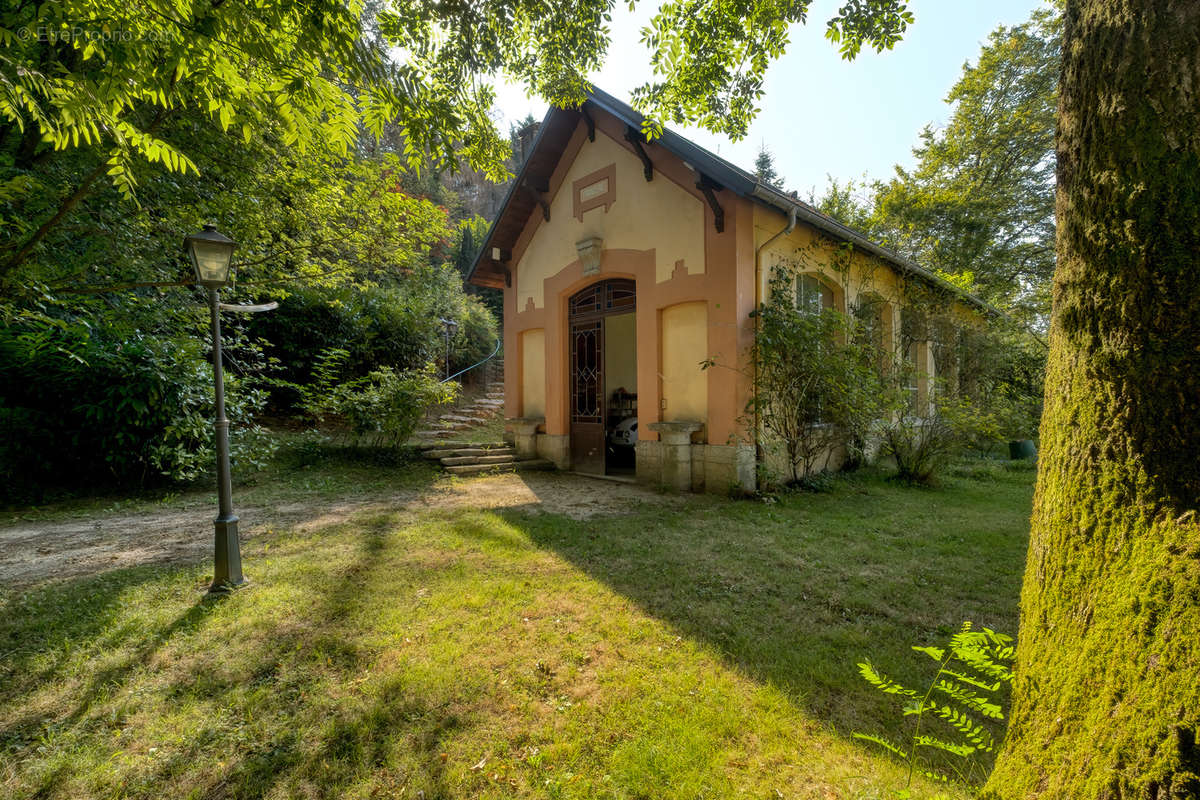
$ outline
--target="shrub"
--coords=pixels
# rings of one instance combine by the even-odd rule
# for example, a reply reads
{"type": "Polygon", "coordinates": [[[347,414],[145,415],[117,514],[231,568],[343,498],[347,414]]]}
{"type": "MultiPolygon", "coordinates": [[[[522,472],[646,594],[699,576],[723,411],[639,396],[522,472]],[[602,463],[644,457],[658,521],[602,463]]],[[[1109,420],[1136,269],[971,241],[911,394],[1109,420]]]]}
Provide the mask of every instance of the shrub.
{"type": "Polygon", "coordinates": [[[451,343],[450,362],[453,371],[471,366],[491,353],[496,341],[497,323],[489,310],[477,299],[464,295],[452,268],[429,268],[397,285],[299,289],[285,297],[276,311],[253,318],[248,325],[251,333],[262,341],[278,368],[271,402],[280,410],[291,410],[304,405],[304,386],[315,380],[314,370],[321,355],[335,349],[344,351],[344,374],[358,379],[385,367],[400,371],[421,370],[431,361],[444,367],[445,341],[441,319],[452,319],[459,324],[451,343]]]}
{"type": "Polygon", "coordinates": [[[497,342],[497,323],[491,311],[482,300],[474,296],[466,295],[462,299],[457,319],[459,327],[452,342],[451,371],[455,372],[470,367],[489,356],[493,351],[497,342]]]}
{"type": "MultiPolygon", "coordinates": [[[[213,438],[213,376],[200,340],[187,338],[163,339],[137,333],[121,335],[79,324],[20,323],[0,328],[0,477],[8,501],[37,501],[50,488],[99,488],[110,486],[145,486],[166,481],[188,481],[205,473],[215,465],[213,438]]],[[[227,378],[227,414],[231,421],[231,458],[240,465],[256,467],[271,453],[252,417],[265,403],[265,392],[232,373],[227,378]]]]}
{"type": "Polygon", "coordinates": [[[757,308],[758,328],[753,353],[757,379],[750,410],[756,414],[765,430],[780,442],[787,456],[790,483],[799,483],[835,448],[848,442],[865,442],[876,422],[889,412],[895,394],[884,380],[880,365],[882,354],[869,341],[854,335],[854,319],[828,308],[817,313],[802,313],[795,308],[787,271],[779,271],[773,279],[771,301],[757,308]]]}
{"type": "Polygon", "coordinates": [[[895,459],[899,480],[917,484],[931,484],[955,452],[977,434],[984,419],[973,404],[964,397],[939,393],[929,401],[926,413],[922,414],[915,404],[908,404],[883,427],[883,450],[895,459]]]}
{"type": "Polygon", "coordinates": [[[434,367],[431,363],[424,370],[399,372],[387,367],[374,371],[364,378],[341,385],[333,395],[332,406],[347,422],[354,444],[393,448],[404,444],[412,434],[428,408],[437,404],[451,402],[456,396],[458,383],[440,383],[434,367]]]}

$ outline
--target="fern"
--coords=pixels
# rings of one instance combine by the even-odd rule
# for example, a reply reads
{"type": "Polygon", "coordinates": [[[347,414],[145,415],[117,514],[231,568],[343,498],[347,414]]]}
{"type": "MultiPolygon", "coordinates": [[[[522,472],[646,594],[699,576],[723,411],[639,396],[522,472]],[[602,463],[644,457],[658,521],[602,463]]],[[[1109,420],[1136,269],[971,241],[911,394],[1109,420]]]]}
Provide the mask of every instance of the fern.
{"type": "Polygon", "coordinates": [[[964,622],[959,631],[951,637],[946,646],[913,646],[913,650],[927,656],[938,664],[937,671],[923,692],[907,687],[882,672],[868,661],[857,664],[860,674],[877,691],[902,698],[902,715],[915,721],[905,747],[873,734],[853,733],[854,737],[872,743],[908,763],[907,787],[917,771],[932,780],[946,782],[951,779],[948,773],[931,762],[936,758],[948,764],[962,781],[968,782],[978,765],[973,759],[977,754],[994,752],[996,739],[986,725],[988,721],[1003,722],[1002,693],[1011,683],[1013,676],[1011,665],[1014,652],[1011,637],[988,629],[974,630],[970,622],[964,622]],[[939,722],[940,731],[933,733],[929,728],[939,722]]]}

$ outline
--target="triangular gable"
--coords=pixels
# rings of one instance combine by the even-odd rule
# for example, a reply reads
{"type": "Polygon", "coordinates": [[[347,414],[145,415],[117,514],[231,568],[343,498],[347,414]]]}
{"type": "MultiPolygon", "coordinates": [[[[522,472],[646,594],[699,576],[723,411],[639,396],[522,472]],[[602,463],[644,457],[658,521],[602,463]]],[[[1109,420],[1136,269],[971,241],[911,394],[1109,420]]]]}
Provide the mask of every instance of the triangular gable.
{"type": "MultiPolygon", "coordinates": [[[[632,139],[638,139],[644,117],[626,104],[595,87],[579,109],[551,108],[544,119],[527,158],[509,189],[500,211],[475,259],[468,281],[479,286],[502,288],[510,284],[510,266],[511,254],[532,212],[545,202],[551,178],[581,120],[593,130],[596,110],[606,112],[627,126],[632,139]]],[[[884,260],[903,274],[914,277],[955,295],[969,304],[989,313],[998,313],[985,302],[945,281],[917,264],[870,240],[863,234],[843,224],[668,129],[654,143],[677,157],[697,174],[697,187],[710,192],[724,189],[807,223],[836,240],[849,243],[884,260]]],[[[645,169],[652,170],[653,164],[648,162],[645,169]]]]}

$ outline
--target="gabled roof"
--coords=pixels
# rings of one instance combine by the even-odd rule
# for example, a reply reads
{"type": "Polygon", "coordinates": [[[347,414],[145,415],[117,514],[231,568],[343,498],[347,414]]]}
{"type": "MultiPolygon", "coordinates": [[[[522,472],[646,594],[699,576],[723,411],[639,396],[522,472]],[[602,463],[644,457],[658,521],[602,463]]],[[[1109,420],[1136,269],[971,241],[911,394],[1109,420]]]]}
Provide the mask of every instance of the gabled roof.
{"type": "MultiPolygon", "coordinates": [[[[654,143],[678,157],[697,172],[730,191],[787,215],[794,212],[797,218],[837,240],[849,243],[884,260],[902,273],[913,276],[956,295],[964,301],[989,313],[996,312],[989,304],[949,283],[912,261],[872,241],[864,234],[838,221],[674,132],[665,128],[654,143]]],[[[537,202],[536,195],[525,186],[544,191],[583,113],[580,109],[564,109],[551,107],[543,121],[527,158],[509,189],[508,193],[475,261],[468,279],[473,284],[498,288],[505,286],[506,264],[492,258],[493,248],[505,255],[511,252],[537,202]]],[[[594,107],[608,113],[627,125],[640,131],[644,117],[630,106],[597,88],[592,88],[582,108],[594,107]]]]}

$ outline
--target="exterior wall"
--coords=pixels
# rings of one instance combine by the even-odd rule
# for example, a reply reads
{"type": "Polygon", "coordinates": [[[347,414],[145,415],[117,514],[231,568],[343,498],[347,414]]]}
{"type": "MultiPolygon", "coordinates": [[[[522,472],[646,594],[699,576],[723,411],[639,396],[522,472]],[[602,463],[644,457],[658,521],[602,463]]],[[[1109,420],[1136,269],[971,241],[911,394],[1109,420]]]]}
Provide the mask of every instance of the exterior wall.
{"type": "MultiPolygon", "coordinates": [[[[894,349],[898,344],[900,312],[902,306],[903,280],[889,264],[866,252],[843,250],[834,242],[814,228],[799,221],[791,234],[777,239],[761,254],[757,283],[759,300],[767,299],[770,279],[776,266],[785,265],[818,277],[835,290],[835,308],[847,314],[863,296],[874,296],[883,301],[883,326],[885,334],[885,348],[894,349]]],[[[755,247],[760,246],[786,226],[787,217],[778,211],[756,205],[754,209],[755,247]]]]}
{"type": "Polygon", "coordinates": [[[668,421],[685,420],[706,421],[709,372],[701,369],[700,363],[707,358],[707,302],[699,301],[670,306],[661,311],[661,418],[668,421]]]}
{"type": "Polygon", "coordinates": [[[554,463],[558,469],[570,469],[570,446],[569,435],[551,435],[540,433],[537,437],[536,448],[538,457],[546,459],[554,463]]]}
{"type": "Polygon", "coordinates": [[[544,329],[531,329],[521,333],[520,338],[521,357],[519,362],[521,387],[521,412],[518,416],[529,418],[544,416],[546,407],[545,386],[545,362],[544,358],[545,338],[544,329]]]}
{"type": "MultiPolygon", "coordinates": [[[[550,222],[541,221],[521,252],[515,279],[517,309],[545,307],[544,281],[578,258],[574,243],[593,236],[603,238],[604,246],[655,252],[654,283],[668,281],[682,261],[684,273],[697,274],[705,272],[704,232],[704,202],[658,174],[650,183],[644,180],[642,162],[619,141],[598,132],[595,142],[581,144],[550,204],[550,222]],[[611,165],[613,169],[609,190],[615,196],[611,204],[576,213],[575,184],[611,165]]],[[[540,210],[534,214],[540,220],[540,210]]]]}
{"type": "MultiPolygon", "coordinates": [[[[696,186],[698,177],[676,157],[653,143],[642,145],[653,164],[653,180],[645,181],[642,163],[624,138],[625,126],[603,112],[595,112],[595,141],[580,121],[544,193],[551,219],[535,207],[514,247],[510,264],[512,283],[504,292],[506,417],[545,418],[535,442],[538,453],[564,468],[570,468],[568,298],[596,281],[622,277],[636,282],[637,308],[631,323],[636,343],[636,370],[617,379],[619,369],[631,366],[628,358],[606,362],[606,394],[621,385],[638,393],[639,423],[637,474],[643,481],[662,482],[666,463],[678,466],[678,454],[666,459],[659,433],[650,429],[650,423],[695,421],[704,426],[692,435],[690,481],[694,488],[724,493],[732,486],[753,487],[755,479],[754,444],[763,438],[744,426],[744,411],[751,396],[749,352],[754,333],[753,309],[767,294],[773,266],[790,263],[834,289],[834,306],[849,312],[867,293],[881,300],[884,345],[894,351],[899,345],[904,278],[885,262],[869,254],[843,249],[804,222],[757,256],[756,249],[786,226],[786,216],[721,189],[715,195],[724,212],[724,232],[716,232],[714,212],[696,186]],[[585,271],[575,244],[593,238],[601,239],[600,267],[585,271]],[[714,364],[708,371],[698,367],[706,359],[714,364]]],[[[627,334],[627,322],[611,316],[618,340],[627,334]]],[[[835,469],[843,454],[831,451],[826,465],[835,469]]]]}
{"type": "MultiPolygon", "coordinates": [[[[539,207],[530,216],[511,256],[512,286],[505,289],[506,417],[531,416],[522,398],[537,396],[530,384],[541,371],[545,401],[543,434],[538,437],[538,452],[569,468],[569,368],[567,300],[576,292],[596,281],[628,277],[636,282],[636,387],[639,410],[639,439],[643,444],[659,441],[647,424],[664,420],[692,419],[705,425],[698,439],[722,445],[753,440],[740,419],[751,394],[746,358],[752,338],[751,312],[755,305],[753,231],[753,212],[750,202],[724,190],[715,193],[724,211],[724,232],[716,233],[713,212],[696,186],[697,176],[677,158],[652,142],[643,146],[654,164],[653,181],[645,181],[642,164],[624,138],[625,126],[603,113],[595,113],[596,141],[588,141],[586,125],[580,123],[554,173],[547,194],[551,219],[546,222],[539,207]],[[575,244],[591,237],[602,238],[600,269],[585,275],[575,244]],[[721,380],[711,380],[698,363],[711,357],[728,370],[721,380]],[[541,364],[532,339],[523,339],[522,332],[544,330],[541,364]],[[591,191],[581,211],[578,188],[590,184],[605,192],[597,200],[591,191]],[[661,334],[663,313],[673,338],[664,358],[661,334]],[[691,362],[677,370],[675,355],[691,362]]],[[[652,481],[652,469],[639,453],[638,475],[652,481]]]]}
{"type": "MultiPolygon", "coordinates": [[[[849,314],[859,301],[870,299],[881,303],[883,310],[881,316],[884,349],[898,354],[901,347],[901,327],[906,311],[904,301],[906,278],[885,261],[869,253],[845,249],[813,227],[799,221],[791,234],[779,237],[761,253],[756,285],[760,301],[766,300],[773,271],[776,266],[784,265],[804,274],[815,275],[834,290],[835,308],[849,314]]],[[[907,356],[913,360],[918,373],[916,399],[918,409],[924,414],[929,407],[936,370],[930,341],[915,341],[907,356]]],[[[787,226],[787,216],[773,209],[754,206],[755,247],[757,248],[787,226]]],[[[763,446],[763,461],[768,474],[784,475],[789,473],[786,457],[780,445],[760,431],[759,441],[763,446]]],[[[959,322],[982,325],[983,319],[979,312],[957,300],[951,306],[951,313],[959,322]]],[[[818,469],[837,470],[845,460],[844,448],[835,447],[818,460],[818,469]]]]}
{"type": "MultiPolygon", "coordinates": [[[[726,494],[751,491],[756,487],[756,474],[755,445],[747,443],[726,445],[692,444],[691,449],[691,491],[726,494]]],[[[663,469],[664,465],[663,443],[659,441],[639,442],[637,448],[637,474],[640,480],[654,484],[668,485],[663,469]]]]}

